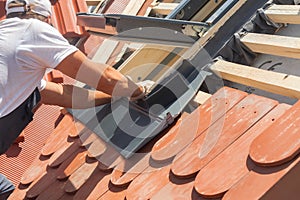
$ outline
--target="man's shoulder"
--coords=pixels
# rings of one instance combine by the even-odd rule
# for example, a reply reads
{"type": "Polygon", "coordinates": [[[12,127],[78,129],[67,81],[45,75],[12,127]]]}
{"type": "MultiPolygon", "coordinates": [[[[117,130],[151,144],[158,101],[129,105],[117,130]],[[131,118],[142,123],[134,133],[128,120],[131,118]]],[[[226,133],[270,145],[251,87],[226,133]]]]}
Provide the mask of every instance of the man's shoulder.
{"type": "Polygon", "coordinates": [[[48,25],[48,24],[39,20],[35,19],[21,19],[17,17],[12,17],[14,18],[9,18],[5,19],[0,22],[2,25],[18,27],[23,26],[30,27],[28,26],[37,27],[48,27],[44,25],[48,25]]]}
{"type": "Polygon", "coordinates": [[[27,19],[27,23],[29,23],[28,29],[29,27],[30,31],[35,33],[38,34],[56,35],[59,34],[57,30],[53,27],[45,22],[43,22],[37,19],[27,19]]]}
{"type": "Polygon", "coordinates": [[[45,22],[40,21],[40,20],[32,18],[28,19],[25,19],[26,23],[28,23],[34,26],[37,26],[41,28],[43,27],[44,28],[52,28],[50,25],[45,22]]]}

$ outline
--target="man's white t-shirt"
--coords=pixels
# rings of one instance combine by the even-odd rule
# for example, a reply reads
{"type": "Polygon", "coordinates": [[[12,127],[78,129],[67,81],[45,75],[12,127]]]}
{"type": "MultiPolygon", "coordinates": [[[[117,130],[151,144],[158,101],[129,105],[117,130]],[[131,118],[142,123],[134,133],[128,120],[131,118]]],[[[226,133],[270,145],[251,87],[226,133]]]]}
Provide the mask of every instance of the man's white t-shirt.
{"type": "Polygon", "coordinates": [[[24,102],[34,90],[37,86],[41,91],[45,86],[45,82],[42,80],[47,68],[54,68],[65,58],[72,53],[78,50],[75,46],[69,44],[69,42],[54,28],[47,24],[36,19],[29,19],[9,18],[0,22],[0,103],[0,118],[7,115],[24,102]]]}

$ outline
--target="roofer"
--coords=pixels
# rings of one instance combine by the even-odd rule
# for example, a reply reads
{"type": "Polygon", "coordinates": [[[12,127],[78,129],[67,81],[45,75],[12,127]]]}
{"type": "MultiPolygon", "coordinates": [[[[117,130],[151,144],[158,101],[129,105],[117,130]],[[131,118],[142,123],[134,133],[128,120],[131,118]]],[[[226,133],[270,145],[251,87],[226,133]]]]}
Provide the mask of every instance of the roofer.
{"type": "MultiPolygon", "coordinates": [[[[6,152],[6,151],[22,131],[32,120],[34,110],[41,103],[74,108],[84,108],[96,106],[110,102],[112,97],[117,96],[121,96],[136,99],[143,98],[148,89],[140,84],[135,83],[110,66],[104,64],[92,62],[82,52],[72,45],[54,28],[50,25],[51,5],[49,0],[7,0],[6,5],[6,19],[0,22],[0,134],[0,155],[6,152]],[[70,85],[47,82],[43,79],[47,68],[55,69],[96,89],[95,91],[85,89],[70,85]]],[[[13,186],[4,176],[0,176],[0,199],[5,197],[13,190],[13,186]]]]}

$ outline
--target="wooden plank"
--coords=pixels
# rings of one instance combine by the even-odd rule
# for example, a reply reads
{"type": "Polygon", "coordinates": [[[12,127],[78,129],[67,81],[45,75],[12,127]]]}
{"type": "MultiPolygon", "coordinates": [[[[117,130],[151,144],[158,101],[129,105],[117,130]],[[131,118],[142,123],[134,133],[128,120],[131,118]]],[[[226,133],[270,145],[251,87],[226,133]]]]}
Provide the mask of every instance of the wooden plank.
{"type": "Polygon", "coordinates": [[[175,9],[179,4],[180,3],[159,3],[152,8],[152,12],[154,12],[156,14],[167,15],[175,9]]]}
{"type": "Polygon", "coordinates": [[[223,0],[219,0],[221,1],[210,1],[206,3],[208,4],[205,4],[203,8],[193,17],[191,21],[202,21],[208,17],[217,7],[219,5],[223,2],[225,1],[223,0]]]}
{"type": "Polygon", "coordinates": [[[88,7],[89,6],[96,6],[103,3],[104,0],[85,0],[85,1],[88,7]]]}
{"type": "MultiPolygon", "coordinates": [[[[107,63],[107,62],[115,50],[119,43],[118,41],[113,40],[105,39],[101,45],[98,49],[94,56],[92,60],[96,62],[103,63],[107,63]]],[[[146,0],[139,0],[135,1],[130,1],[122,13],[123,14],[132,15],[136,15],[140,9],[143,5],[145,1],[146,0]]]]}
{"type": "Polygon", "coordinates": [[[105,39],[98,49],[97,50],[95,54],[92,59],[94,62],[105,63],[107,62],[111,55],[113,53],[119,42],[114,40],[105,39]]]}
{"type": "Polygon", "coordinates": [[[267,10],[266,8],[265,13],[273,22],[278,23],[285,23],[296,24],[300,24],[300,5],[279,5],[273,4],[275,5],[271,5],[267,10]]]}
{"type": "Polygon", "coordinates": [[[221,60],[219,60],[210,67],[216,74],[224,79],[238,83],[246,85],[260,89],[270,92],[282,95],[293,98],[300,98],[300,87],[299,83],[300,81],[300,77],[271,71],[268,71],[243,65],[233,63],[221,60]]]}
{"type": "Polygon", "coordinates": [[[122,13],[123,14],[132,15],[136,15],[141,8],[145,2],[145,0],[131,0],[126,7],[122,13]]]}
{"type": "Polygon", "coordinates": [[[201,105],[205,103],[205,101],[209,99],[212,95],[208,93],[202,91],[198,91],[197,95],[196,95],[192,101],[192,104],[195,105],[201,105]]]}
{"type": "MultiPolygon", "coordinates": [[[[164,60],[167,56],[173,52],[175,48],[173,47],[168,46],[152,45],[145,45],[138,50],[133,53],[120,67],[120,72],[124,74],[130,75],[133,80],[135,81],[139,81],[143,80],[148,77],[148,75],[160,65],[164,60]]],[[[181,54],[177,54],[179,55],[175,55],[174,59],[171,59],[169,63],[164,63],[163,69],[162,70],[165,71],[165,69],[169,68],[175,61],[175,60],[179,59],[181,54]]],[[[154,81],[159,79],[159,76],[152,75],[155,77],[154,81]]],[[[161,70],[160,71],[156,72],[161,75],[161,70]]]]}
{"type": "MultiPolygon", "coordinates": [[[[205,33],[200,38],[197,42],[195,42],[193,46],[188,49],[183,55],[182,57],[185,59],[191,58],[195,56],[199,51],[217,32],[231,16],[232,16],[248,1],[246,0],[240,0],[214,25],[205,33]]],[[[178,65],[180,61],[179,59],[174,65],[178,65]]]]}
{"type": "Polygon", "coordinates": [[[300,38],[285,36],[273,35],[263,34],[249,33],[245,35],[245,36],[241,38],[241,40],[248,48],[254,52],[268,54],[293,58],[300,58],[300,38]]]}
{"type": "MultiPolygon", "coordinates": [[[[138,50],[135,51],[119,68],[120,72],[124,74],[130,75],[133,80],[136,81],[144,80],[150,73],[160,65],[160,63],[164,61],[164,60],[175,48],[173,47],[157,45],[141,45],[138,50]]],[[[162,72],[167,71],[165,70],[174,63],[178,58],[178,56],[175,56],[175,58],[171,59],[169,63],[164,63],[164,67],[157,76],[156,76],[151,80],[158,80],[162,72]]],[[[126,13],[128,11],[131,6],[132,9],[132,6],[128,5],[125,10],[126,13]]],[[[130,2],[134,2],[136,1],[132,1],[130,2]]],[[[132,10],[131,13],[132,15],[132,10]]]]}

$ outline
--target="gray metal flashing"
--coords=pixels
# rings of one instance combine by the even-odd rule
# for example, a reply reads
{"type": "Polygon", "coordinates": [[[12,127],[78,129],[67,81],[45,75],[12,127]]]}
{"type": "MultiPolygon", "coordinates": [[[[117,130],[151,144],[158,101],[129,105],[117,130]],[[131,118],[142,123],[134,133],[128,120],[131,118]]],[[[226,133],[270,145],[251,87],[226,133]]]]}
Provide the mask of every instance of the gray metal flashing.
{"type": "Polygon", "coordinates": [[[73,116],[110,145],[114,147],[123,157],[128,158],[132,156],[136,152],[146,143],[149,141],[163,130],[173,123],[174,119],[178,117],[182,111],[195,95],[208,74],[199,67],[192,66],[188,61],[184,62],[190,66],[183,69],[179,69],[171,72],[166,76],[160,80],[147,97],[143,100],[135,102],[130,102],[125,97],[105,105],[94,108],[86,109],[68,109],[73,116]]]}
{"type": "MultiPolygon", "coordinates": [[[[210,27],[207,23],[181,20],[161,18],[151,17],[135,16],[119,14],[100,14],[82,13],[77,14],[78,25],[85,26],[97,28],[105,30],[108,25],[110,28],[111,39],[145,43],[151,43],[169,45],[182,47],[192,46],[199,38],[197,30],[206,30],[210,27]]],[[[104,34],[101,30],[96,32],[96,34],[104,34]]],[[[89,31],[92,33],[94,31],[89,31]]]]}

